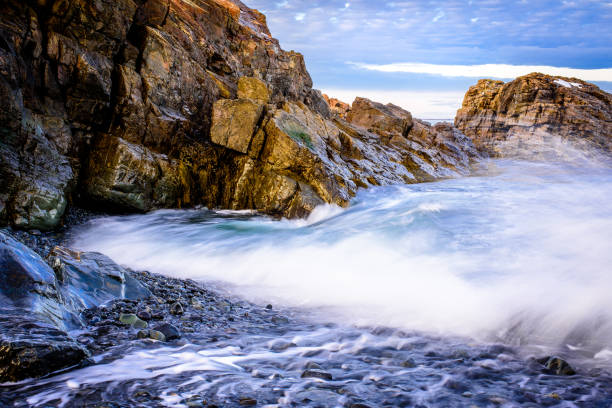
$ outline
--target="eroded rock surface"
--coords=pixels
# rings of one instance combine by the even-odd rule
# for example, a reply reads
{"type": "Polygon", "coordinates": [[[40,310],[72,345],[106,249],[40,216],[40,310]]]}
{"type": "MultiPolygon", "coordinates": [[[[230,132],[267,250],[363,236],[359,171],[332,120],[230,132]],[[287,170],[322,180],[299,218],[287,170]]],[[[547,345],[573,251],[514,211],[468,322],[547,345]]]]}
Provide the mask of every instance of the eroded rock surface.
{"type": "Polygon", "coordinates": [[[539,149],[553,146],[556,139],[573,143],[581,147],[590,148],[594,147],[609,153],[612,152],[612,95],[587,82],[571,78],[557,77],[534,73],[507,83],[490,80],[481,80],[468,91],[455,120],[455,126],[472,139],[478,148],[496,156],[509,156],[528,153],[539,149]]]}
{"type": "Polygon", "coordinates": [[[413,119],[401,118],[400,133],[385,128],[396,126],[397,116],[411,116],[397,107],[383,108],[377,125],[363,127],[360,119],[348,120],[347,105],[330,107],[320,92],[314,90],[301,53],[283,51],[267,29],[265,16],[236,0],[139,0],[101,1],[70,0],[30,1],[6,0],[0,6],[0,221],[22,228],[51,229],[60,224],[66,207],[73,203],[105,210],[135,211],[203,205],[213,208],[253,209],[284,216],[303,216],[321,202],[345,205],[358,187],[386,183],[413,182],[466,173],[465,160],[448,156],[425,139],[408,135],[413,119]]]}

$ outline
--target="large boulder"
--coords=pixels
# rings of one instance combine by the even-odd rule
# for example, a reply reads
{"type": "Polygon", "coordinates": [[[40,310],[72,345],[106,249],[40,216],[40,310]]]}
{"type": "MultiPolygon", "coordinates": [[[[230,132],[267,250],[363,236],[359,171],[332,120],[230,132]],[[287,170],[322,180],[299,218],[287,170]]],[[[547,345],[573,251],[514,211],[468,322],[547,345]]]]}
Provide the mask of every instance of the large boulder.
{"type": "Polygon", "coordinates": [[[396,135],[407,136],[413,125],[413,119],[411,113],[395,105],[391,104],[384,105],[364,98],[356,98],[346,116],[347,121],[389,139],[396,135]]]}
{"type": "Polygon", "coordinates": [[[81,253],[57,247],[51,253],[48,259],[53,268],[36,253],[7,234],[0,231],[0,382],[21,380],[25,378],[45,375],[54,371],[77,365],[89,356],[88,351],[71,337],[70,330],[81,327],[80,313],[85,309],[95,307],[114,299],[141,299],[151,296],[149,290],[122,268],[103,255],[95,253],[81,253]]]}
{"type": "Polygon", "coordinates": [[[456,113],[455,126],[472,139],[477,148],[495,156],[532,155],[541,151],[554,150],[555,140],[571,144],[575,147],[590,149],[594,148],[612,153],[612,95],[587,82],[577,79],[533,73],[506,83],[490,80],[481,80],[466,93],[461,109],[456,113]]]}
{"type": "Polygon", "coordinates": [[[0,382],[14,382],[29,378],[43,376],[55,371],[75,366],[83,362],[89,355],[86,349],[78,343],[65,332],[46,322],[40,320],[22,311],[5,311],[0,314],[0,382]]]}
{"type": "Polygon", "coordinates": [[[115,299],[130,299],[134,300],[147,298],[151,296],[150,291],[134,278],[122,267],[116,264],[108,257],[100,253],[82,252],[77,252],[61,247],[55,247],[48,256],[49,260],[57,276],[59,289],[62,296],[63,305],[69,310],[77,312],[100,305],[115,299]]]}
{"type": "Polygon", "coordinates": [[[35,314],[41,320],[63,328],[65,319],[69,312],[63,308],[55,274],[52,268],[36,253],[8,235],[0,232],[0,309],[23,309],[35,314]]]}

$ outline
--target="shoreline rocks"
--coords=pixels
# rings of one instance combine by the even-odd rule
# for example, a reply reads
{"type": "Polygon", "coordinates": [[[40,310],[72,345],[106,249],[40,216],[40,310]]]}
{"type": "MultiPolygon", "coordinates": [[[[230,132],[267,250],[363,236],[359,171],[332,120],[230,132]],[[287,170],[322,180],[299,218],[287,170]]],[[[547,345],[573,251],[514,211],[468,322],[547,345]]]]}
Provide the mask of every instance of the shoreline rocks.
{"type": "MultiPolygon", "coordinates": [[[[448,157],[443,137],[440,145],[428,138],[390,138],[374,126],[366,129],[348,119],[349,107],[337,101],[331,108],[320,91],[314,90],[301,53],[283,51],[267,29],[265,16],[236,0],[196,0],[192,2],[149,0],[100,1],[93,4],[84,0],[35,2],[7,0],[0,8],[0,224],[26,229],[51,230],[61,224],[65,209],[73,205],[114,212],[144,212],[161,208],[181,208],[203,205],[209,208],[250,209],[284,217],[303,217],[321,202],[346,205],[357,189],[374,185],[425,181],[469,173],[465,158],[448,157]]],[[[464,154],[472,148],[450,140],[464,154]]],[[[423,133],[436,134],[429,128],[423,133]]]]}
{"type": "Polygon", "coordinates": [[[558,148],[560,143],[568,143],[576,148],[588,151],[601,151],[608,156],[612,151],[612,95],[587,82],[577,79],[533,73],[507,83],[485,79],[481,80],[466,93],[461,109],[456,113],[455,126],[472,140],[478,149],[496,157],[507,157],[518,156],[530,158],[542,154],[554,157],[564,152],[558,148]]]}
{"type": "Polygon", "coordinates": [[[43,376],[64,369],[91,364],[89,357],[100,354],[115,347],[137,345],[137,341],[170,343],[183,341],[193,335],[208,337],[210,341],[246,330],[259,330],[263,328],[286,330],[291,321],[280,312],[243,302],[238,303],[205,289],[194,281],[175,279],[153,274],[127,270],[101,254],[79,252],[57,246],[44,258],[12,237],[7,231],[0,231],[0,383],[20,381],[27,378],[43,376]]]}

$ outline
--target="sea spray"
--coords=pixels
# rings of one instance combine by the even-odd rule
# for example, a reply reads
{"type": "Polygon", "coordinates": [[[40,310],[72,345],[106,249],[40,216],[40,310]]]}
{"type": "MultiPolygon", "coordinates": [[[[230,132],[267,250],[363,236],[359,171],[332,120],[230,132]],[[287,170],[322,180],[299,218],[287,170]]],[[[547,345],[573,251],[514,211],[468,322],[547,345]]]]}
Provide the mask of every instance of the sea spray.
{"type": "Polygon", "coordinates": [[[262,216],[202,210],[165,210],[146,215],[100,218],[75,232],[74,245],[85,250],[97,250],[130,267],[181,277],[222,283],[249,300],[315,309],[327,320],[374,326],[385,326],[443,334],[459,334],[487,341],[502,341],[512,344],[551,347],[572,347],[592,356],[612,348],[612,277],[608,268],[612,263],[612,169],[600,165],[587,168],[566,164],[534,163],[504,160],[490,163],[491,170],[481,176],[426,184],[374,188],[361,192],[348,209],[327,206],[317,209],[308,220],[278,221],[262,216]]]}

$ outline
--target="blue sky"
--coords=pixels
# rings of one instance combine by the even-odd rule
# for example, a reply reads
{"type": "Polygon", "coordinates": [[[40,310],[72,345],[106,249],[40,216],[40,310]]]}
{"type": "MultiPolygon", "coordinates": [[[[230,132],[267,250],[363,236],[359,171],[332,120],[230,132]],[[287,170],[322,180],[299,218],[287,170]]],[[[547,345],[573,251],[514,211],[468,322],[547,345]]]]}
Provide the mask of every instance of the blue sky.
{"type": "Polygon", "coordinates": [[[556,67],[579,69],[575,71],[562,70],[558,72],[594,82],[607,91],[612,91],[612,1],[576,0],[557,1],[465,0],[438,1],[306,0],[242,0],[248,5],[265,13],[273,36],[279,39],[283,48],[303,53],[316,87],[349,102],[357,95],[369,97],[383,102],[394,102],[412,111],[419,118],[452,118],[465,92],[480,76],[508,79],[533,70],[546,71],[556,67]]]}

